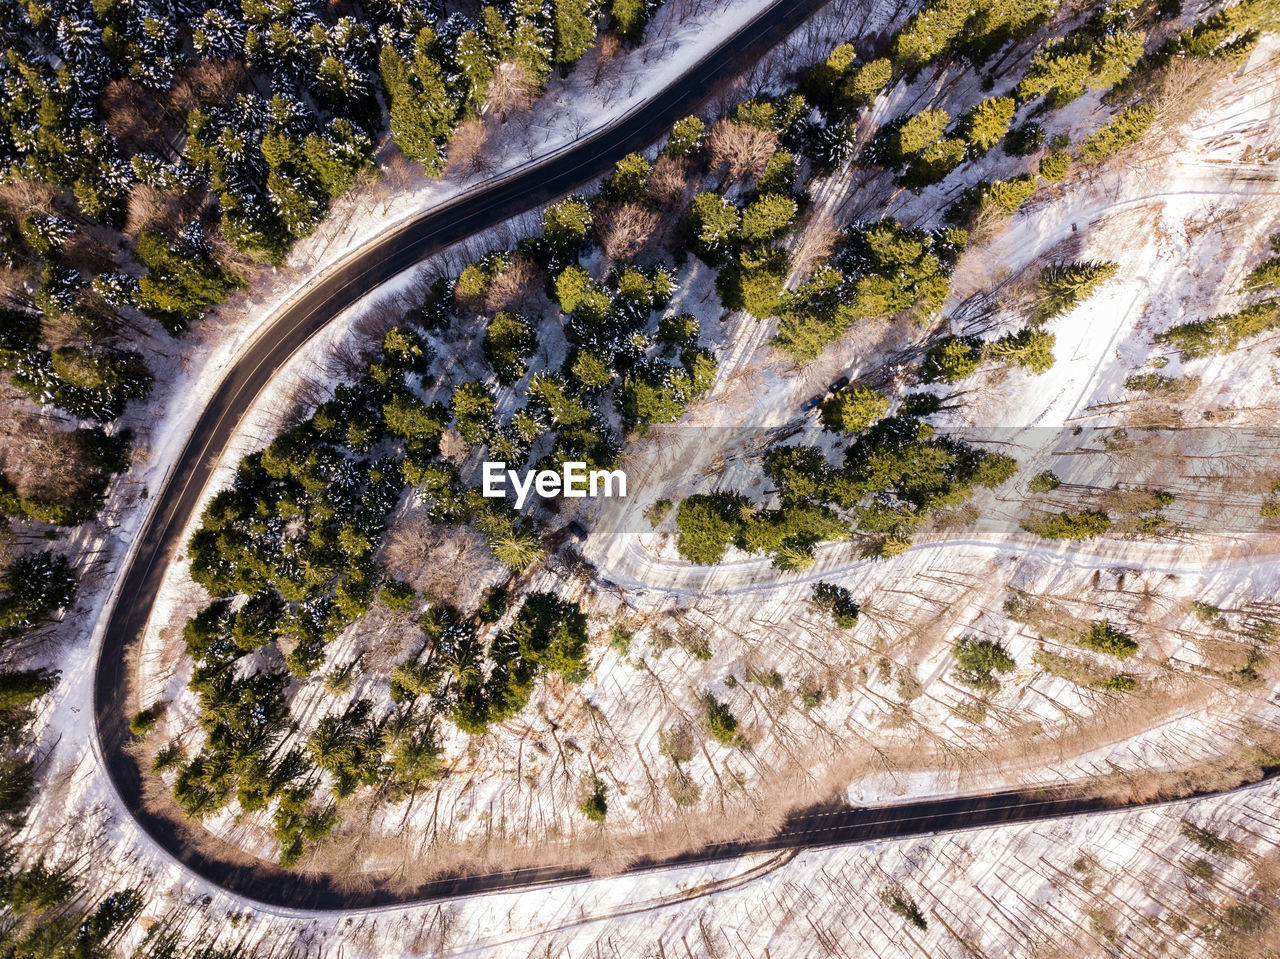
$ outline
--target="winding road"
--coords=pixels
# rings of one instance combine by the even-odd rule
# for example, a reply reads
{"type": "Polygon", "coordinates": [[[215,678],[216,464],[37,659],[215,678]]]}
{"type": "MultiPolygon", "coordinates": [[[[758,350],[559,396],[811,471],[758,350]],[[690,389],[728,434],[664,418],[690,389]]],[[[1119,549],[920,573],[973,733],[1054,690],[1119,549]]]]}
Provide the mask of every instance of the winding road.
{"type": "MultiPolygon", "coordinates": [[[[437,879],[411,890],[376,885],[359,891],[341,888],[327,877],[291,872],[251,858],[179,818],[170,818],[145,803],[143,773],[128,749],[130,713],[129,651],[141,641],[167,568],[177,552],[210,477],[240,423],[285,360],[360,297],[436,252],[559,196],[607,172],[620,156],[656,141],[679,118],[693,111],[717,86],[777,44],[826,2],[822,0],[778,0],[650,101],[570,149],[473,190],[388,231],[323,275],[312,287],[281,310],[231,367],[209,400],[162,488],[153,491],[149,513],[118,577],[114,602],[108,609],[94,677],[94,722],[103,764],[126,810],[157,844],[189,870],[230,892],[275,906],[301,909],[340,910],[419,901],[588,878],[588,870],[547,867],[437,879]]],[[[726,859],[780,849],[912,836],[959,828],[1036,820],[1114,808],[1114,802],[1041,790],[949,798],[870,808],[835,806],[808,809],[792,817],[777,834],[764,839],[716,844],[668,858],[635,863],[633,870],[726,859]]]]}

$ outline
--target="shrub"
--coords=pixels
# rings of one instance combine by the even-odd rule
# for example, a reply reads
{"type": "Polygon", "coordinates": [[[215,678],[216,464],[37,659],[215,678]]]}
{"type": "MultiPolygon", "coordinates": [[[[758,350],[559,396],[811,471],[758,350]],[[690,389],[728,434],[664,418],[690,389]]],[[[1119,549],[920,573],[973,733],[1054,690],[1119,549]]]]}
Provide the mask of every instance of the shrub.
{"type": "Polygon", "coordinates": [[[1041,648],[1036,653],[1033,659],[1036,665],[1043,669],[1046,673],[1063,678],[1078,686],[1114,692],[1127,692],[1137,688],[1138,683],[1136,679],[1124,673],[1111,673],[1094,663],[1063,655],[1041,648]]]}
{"type": "Polygon", "coordinates": [[[1126,633],[1110,624],[1108,620],[1104,619],[1093,623],[1089,629],[1072,640],[1075,644],[1092,651],[1112,656],[1119,659],[1131,658],[1139,649],[1138,643],[1126,633]]]}
{"type": "Polygon", "coordinates": [[[1061,480],[1056,474],[1049,470],[1045,470],[1033,477],[1027,486],[1031,493],[1042,493],[1051,491],[1057,489],[1061,484],[1061,480]]]}
{"type": "Polygon", "coordinates": [[[629,653],[630,647],[634,637],[632,632],[619,625],[613,625],[610,630],[610,647],[619,653],[619,655],[625,657],[629,653]]]}
{"type": "Polygon", "coordinates": [[[1111,520],[1106,512],[1097,510],[1087,510],[1074,513],[1064,511],[1054,515],[1040,515],[1024,521],[1022,527],[1028,531],[1043,537],[1053,539],[1080,540],[1088,539],[1105,534],[1111,528],[1111,520]]]}

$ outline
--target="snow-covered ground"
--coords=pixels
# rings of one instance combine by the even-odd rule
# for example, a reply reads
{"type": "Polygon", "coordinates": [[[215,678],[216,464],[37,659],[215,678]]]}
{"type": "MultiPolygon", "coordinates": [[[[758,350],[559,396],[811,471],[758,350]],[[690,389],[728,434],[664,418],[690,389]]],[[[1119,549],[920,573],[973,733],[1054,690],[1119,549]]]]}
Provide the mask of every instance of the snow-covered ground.
{"type": "MultiPolygon", "coordinates": [[[[660,731],[698,724],[696,696],[706,691],[729,703],[756,741],[751,754],[704,750],[686,766],[706,801],[714,796],[737,816],[785,784],[792,797],[767,801],[767,821],[786,807],[842,784],[853,799],[907,797],[1010,784],[1087,778],[1101,770],[1162,768],[1215,755],[1232,743],[1241,717],[1263,706],[1260,695],[1163,682],[1164,663],[1202,663],[1186,598],[1206,597],[1228,609],[1274,593],[1276,577],[1269,561],[1220,556],[1225,524],[1192,541],[1124,541],[1072,551],[1015,533],[1021,490],[983,507],[989,525],[961,536],[940,533],[897,561],[871,564],[841,544],[825,547],[811,572],[782,576],[764,559],[737,554],[713,569],[692,567],[674,557],[668,535],[635,536],[639,516],[620,518],[625,536],[594,536],[584,551],[619,595],[594,597],[592,611],[602,623],[621,616],[638,634],[629,661],[606,649],[593,655],[593,679],[579,690],[540,691],[532,710],[554,716],[559,736],[536,720],[489,739],[438,791],[444,801],[394,806],[376,819],[390,836],[489,834],[496,819],[501,833],[584,836],[575,809],[580,776],[591,767],[611,786],[611,825],[625,830],[668,829],[672,809],[660,783],[670,769],[656,751],[660,731]],[[1144,653],[1134,665],[1156,688],[1122,703],[1039,673],[1030,663],[1041,637],[999,615],[1008,583],[1030,594],[1099,598],[1097,578],[1120,566],[1167,603],[1161,618],[1143,635],[1144,653]],[[949,681],[950,643],[967,631],[999,637],[1024,666],[990,708],[994,725],[979,732],[951,711],[968,696],[949,681]],[[921,687],[905,716],[956,744],[977,738],[990,753],[985,760],[956,764],[900,735],[893,759],[867,747],[905,714],[894,703],[905,678],[921,687]],[[862,625],[850,635],[834,629],[805,602],[817,580],[843,583],[867,604],[862,625]],[[663,652],[662,631],[708,636],[713,656],[701,663],[677,647],[663,652]],[[775,669],[786,689],[773,691],[747,679],[775,669]],[[801,708],[797,693],[821,693],[818,706],[801,708]],[[1042,746],[1041,728],[1059,732],[1042,746]],[[734,781],[753,784],[735,797],[734,781]],[[930,609],[946,595],[944,615],[930,609]]],[[[1059,361],[1050,373],[1033,381],[1018,372],[970,396],[954,426],[1000,424],[1000,438],[1025,461],[1024,476],[1051,464],[1067,482],[1105,488],[1116,481],[1112,457],[1048,458],[1053,431],[1116,399],[1124,379],[1147,357],[1152,329],[1223,309],[1275,218],[1276,198],[1266,159],[1276,140],[1273,47],[1268,45],[1179,138],[1180,148],[1085,177],[1039,199],[974,256],[1014,274],[1076,238],[1072,257],[1115,260],[1119,275],[1085,306],[1053,322],[1059,361]]],[[[763,438],[793,422],[800,403],[859,354],[857,331],[808,370],[794,371],[761,350],[768,326],[738,315],[720,334],[722,375],[715,391],[676,432],[685,442],[638,444],[627,467],[645,493],[630,500],[633,514],[672,490],[644,480],[664,475],[676,489],[711,460],[710,430],[741,439],[744,425],[761,428],[763,438]]],[[[303,376],[326,378],[322,360],[337,338],[414,282],[409,275],[355,307],[286,368],[225,459],[214,490],[242,452],[266,441],[278,424],[279,397],[303,376]]],[[[172,655],[175,632],[187,614],[184,565],[177,564],[166,587],[167,605],[144,655],[141,705],[158,695],[172,700],[171,729],[187,728],[194,717],[172,655]]],[[[709,271],[695,263],[671,309],[697,312],[713,330],[720,322],[709,271]]],[[[209,823],[216,832],[265,857],[273,853],[268,830],[228,813],[209,823]]],[[[426,854],[428,845],[386,849],[373,856],[383,863],[426,854]]],[[[745,457],[719,479],[753,475],[745,457]]],[[[1232,369],[1219,368],[1207,381],[1237,382],[1232,369]]],[[[1247,501],[1239,518],[1256,517],[1257,502],[1247,501]]],[[[1103,406],[1120,423],[1125,411],[1103,406]]]]}
{"type": "MultiPolygon", "coordinates": [[[[600,643],[592,656],[593,678],[580,690],[544,689],[531,710],[557,716],[565,747],[535,721],[482,752],[471,775],[450,786],[448,826],[459,837],[510,808],[512,829],[570,830],[578,772],[607,769],[611,821],[626,829],[669,822],[656,746],[658,731],[693,717],[693,695],[707,690],[730,703],[756,741],[752,752],[704,751],[687,765],[701,788],[737,815],[784,784],[798,801],[839,784],[855,802],[883,801],[1012,783],[1076,779],[1114,769],[1167,768],[1229,747],[1246,715],[1274,723],[1263,691],[1169,684],[1170,695],[1121,707],[1111,722],[1096,717],[1114,704],[1031,668],[1037,634],[997,615],[1009,583],[1031,594],[1094,602],[1103,591],[1123,610],[1129,594],[1158,597],[1136,671],[1159,678],[1166,662],[1200,663],[1203,652],[1187,599],[1202,598],[1234,611],[1275,593],[1280,578],[1269,557],[1228,554],[1221,545],[1134,541],[1074,551],[979,533],[940,535],[890,563],[870,564],[838,545],[825,548],[809,574],[781,576],[764,560],[739,554],[712,571],[677,563],[663,536],[593,539],[585,552],[619,592],[595,596],[593,613],[626,618],[638,635],[628,660],[600,643]],[[983,733],[950,713],[949,644],[966,631],[1001,637],[1019,662],[983,733]],[[910,704],[913,721],[950,741],[1008,738],[1002,766],[938,763],[935,753],[915,747],[887,765],[862,746],[888,731],[896,687],[907,672],[922,691],[910,704]],[[846,584],[868,602],[857,630],[837,632],[803,601],[817,578],[846,584]],[[548,793],[497,775],[526,744],[539,767],[565,767],[548,793]],[[683,626],[711,636],[712,659],[698,662],[677,645],[659,653],[656,630],[683,626]],[[1040,750],[1032,722],[1083,730],[1040,750]],[[747,680],[772,668],[784,673],[785,691],[747,680]],[[795,695],[809,688],[826,693],[813,708],[800,708],[795,695]]],[[[223,933],[259,943],[299,939],[331,955],[809,955],[818,942],[828,954],[1028,955],[1036,942],[1076,942],[1084,955],[1130,930],[1158,928],[1192,955],[1205,946],[1193,923],[1179,930],[1170,920],[1213,894],[1186,876],[1191,854],[1178,822],[1188,815],[1263,853],[1280,787],[1269,783],[1226,799],[1152,810],[670,871],[437,905],[322,917],[257,907],[223,933]],[[895,883],[923,909],[928,928],[908,925],[884,906],[881,893],[895,883]]],[[[1059,363],[1033,383],[1020,373],[981,384],[954,425],[1006,428],[1027,455],[1024,476],[1043,466],[1039,430],[1088,419],[1090,425],[1125,422],[1123,379],[1152,357],[1151,334],[1183,320],[1236,307],[1231,291],[1256,259],[1260,240],[1280,223],[1275,45],[1270,40],[1177,139],[1177,149],[1049,190],[978,254],[1014,273],[1074,238],[1072,257],[1115,260],[1119,275],[1085,306],[1053,321],[1059,363]]],[[[148,916],[181,916],[191,932],[249,905],[192,878],[156,849],[118,807],[91,749],[92,644],[82,642],[61,652],[62,682],[43,704],[41,720],[59,744],[28,832],[51,852],[97,849],[103,884],[148,881],[148,916]],[[204,910],[180,907],[207,893],[214,897],[204,910]]],[[[738,316],[722,334],[721,381],[687,421],[694,427],[783,427],[807,397],[843,370],[859,371],[866,331],[856,332],[807,370],[793,371],[760,350],[769,330],[738,316]]],[[[212,383],[259,327],[251,321],[214,327],[174,365],[171,390],[157,390],[147,459],[113,499],[116,547],[128,543],[142,512],[131,495],[160,482],[212,383]]],[[[1264,425],[1277,383],[1274,359],[1249,351],[1187,365],[1208,385],[1187,407],[1234,411],[1238,422],[1264,425]]],[[[371,211],[366,222],[356,209],[343,232],[299,255],[318,261],[242,309],[261,323],[319,265],[386,222],[371,211]]],[[[181,621],[184,572],[179,564],[166,587],[171,622],[157,621],[143,662],[142,695],[178,693],[183,679],[161,655],[165,632],[181,621]]],[[[277,379],[275,398],[304,376],[331,378],[320,358],[371,308],[366,301],[308,346],[277,379]]],[[[379,824],[413,854],[428,810],[396,807],[379,824]]],[[[253,413],[223,464],[266,440],[278,410],[253,413]]],[[[686,281],[684,307],[719,320],[707,275],[686,281]]],[[[405,217],[462,184],[407,189],[391,208],[405,217]]],[[[1217,893],[1244,885],[1251,863],[1243,856],[1215,861],[1217,893]]],[[[750,0],[689,37],[665,62],[696,57],[695,39],[740,21],[750,0]]],[[[536,138],[553,148],[574,130],[546,98],[532,114],[563,125],[536,138]]],[[[90,622],[108,584],[104,566],[74,613],[90,622]]],[[[583,112],[600,116],[647,92],[652,68],[625,93],[583,112]]],[[[268,856],[261,832],[227,820],[214,827],[268,856]]],[[[1116,466],[1076,457],[1070,482],[1097,481],[1116,466]]],[[[1243,631],[1246,612],[1222,627],[1243,631]]]]}
{"type": "MultiPolygon", "coordinates": [[[[916,839],[827,848],[407,907],[366,910],[351,914],[314,914],[255,905],[206,887],[180,870],[146,860],[104,860],[104,873],[114,866],[120,882],[129,881],[143,864],[158,867],[150,882],[149,918],[169,915],[163,929],[186,932],[200,943],[236,942],[266,950],[287,941],[298,955],[325,957],[595,956],[628,957],[679,956],[1089,956],[1115,955],[1119,945],[1159,942],[1187,957],[1208,955],[1223,931],[1213,923],[1227,906],[1247,902],[1255,881],[1273,867],[1280,784],[1271,781],[1221,799],[1185,802],[1131,812],[1095,814],[1042,823],[961,831],[916,839]],[[918,907],[925,928],[910,924],[885,904],[890,891],[918,907]],[[1195,836],[1226,851],[1212,852],[1188,839],[1189,826],[1205,831],[1195,836]],[[212,898],[203,910],[192,904],[206,892],[212,898]]],[[[141,923],[129,941],[142,937],[141,923]]]]}

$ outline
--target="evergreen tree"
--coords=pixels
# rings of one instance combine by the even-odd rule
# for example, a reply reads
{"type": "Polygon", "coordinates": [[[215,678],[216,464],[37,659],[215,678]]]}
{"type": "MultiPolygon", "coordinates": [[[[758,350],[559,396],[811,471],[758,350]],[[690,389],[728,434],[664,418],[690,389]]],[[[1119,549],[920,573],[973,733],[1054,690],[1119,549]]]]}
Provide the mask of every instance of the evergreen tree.
{"type": "Polygon", "coordinates": [[[489,46],[475,30],[466,30],[459,36],[455,55],[462,91],[460,97],[464,111],[472,115],[478,115],[485,104],[489,87],[494,75],[495,60],[489,46]]]}
{"type": "Polygon", "coordinates": [[[993,97],[983,101],[962,115],[957,124],[957,132],[968,144],[973,155],[981,155],[986,153],[1005,136],[1009,129],[1015,110],[1015,101],[1010,97],[993,97]]]}
{"type": "Polygon", "coordinates": [[[533,328],[519,315],[508,312],[498,312],[488,324],[483,343],[484,354],[494,369],[500,383],[505,386],[512,385],[522,377],[527,369],[526,360],[534,353],[538,342],[533,328]]]}
{"type": "Polygon", "coordinates": [[[704,191],[693,199],[690,211],[690,223],[694,239],[694,251],[710,265],[717,265],[723,261],[730,251],[732,241],[740,226],[740,213],[734,205],[715,191],[704,191]]]}
{"type": "Polygon", "coordinates": [[[641,154],[631,153],[619,160],[609,178],[604,181],[601,188],[601,195],[609,200],[617,202],[635,202],[643,199],[646,192],[651,166],[641,154]]]}
{"type": "Polygon", "coordinates": [[[17,671],[4,670],[0,672],[0,713],[22,708],[51,690],[58,682],[58,672],[41,669],[17,671]]]}
{"type": "Polygon", "coordinates": [[[610,0],[609,5],[610,22],[613,28],[624,40],[633,45],[639,43],[656,3],[651,0],[610,0]]]}
{"type": "Polygon", "coordinates": [[[1012,363],[1035,374],[1041,374],[1051,369],[1055,361],[1053,350],[1056,337],[1053,333],[1032,327],[1027,327],[1014,333],[1006,334],[984,348],[984,356],[991,359],[1012,363]]]}
{"type": "Polygon", "coordinates": [[[696,116],[689,116],[678,121],[674,124],[667,142],[663,149],[663,154],[672,157],[685,157],[690,156],[700,149],[704,139],[706,130],[704,122],[696,116]]]}
{"type": "Polygon", "coordinates": [[[798,209],[796,201],[790,197],[776,194],[767,194],[760,197],[747,206],[742,212],[740,234],[743,240],[749,243],[766,243],[778,238],[789,229],[798,209]]]}
{"type": "Polygon", "coordinates": [[[600,0],[550,0],[552,10],[553,36],[552,59],[554,63],[560,65],[563,72],[567,72],[567,68],[581,58],[594,41],[600,9],[600,0]]]}
{"type": "Polygon", "coordinates": [[[1006,674],[1016,669],[1016,663],[1002,644],[996,641],[967,635],[956,644],[953,652],[958,665],[951,674],[959,683],[982,692],[993,692],[999,689],[999,681],[994,674],[1006,674]]]}
{"type": "Polygon", "coordinates": [[[885,57],[860,65],[849,74],[842,91],[845,102],[854,110],[870,103],[893,79],[893,69],[891,61],[885,57]]]}
{"type": "Polygon", "coordinates": [[[1126,109],[1092,134],[1081,144],[1080,157],[1085,162],[1097,163],[1114,155],[1136,143],[1156,119],[1156,111],[1152,106],[1138,105],[1126,109]]]}
{"type": "Polygon", "coordinates": [[[943,109],[927,109],[905,119],[890,137],[889,142],[890,156],[895,163],[903,163],[942,138],[943,134],[950,122],[950,115],[943,109]]]}
{"type": "Polygon", "coordinates": [[[144,232],[137,237],[136,248],[137,259],[148,268],[148,273],[140,279],[135,300],[139,308],[158,321],[170,332],[176,334],[201,317],[206,309],[223,301],[230,290],[242,284],[240,278],[223,270],[209,255],[203,241],[196,235],[187,235],[177,243],[171,243],[158,233],[144,232]]]}
{"type": "Polygon", "coordinates": [[[1041,324],[1072,309],[1092,296],[1103,283],[1114,276],[1118,268],[1115,263],[1107,262],[1084,261],[1072,264],[1063,263],[1046,268],[1041,272],[1038,283],[1040,296],[1035,313],[1035,322],[1041,324]]]}
{"type": "Polygon", "coordinates": [[[929,350],[920,375],[925,382],[939,382],[953,383],[966,378],[975,372],[982,357],[980,341],[974,337],[947,336],[929,350]]]}
{"type": "Polygon", "coordinates": [[[822,420],[825,428],[850,435],[863,431],[888,413],[889,401],[887,397],[868,386],[859,386],[840,393],[822,405],[822,420]]]}
{"type": "Polygon", "coordinates": [[[569,196],[548,206],[543,212],[542,221],[543,230],[542,245],[543,254],[553,269],[558,265],[575,260],[579,250],[587,241],[592,221],[591,208],[580,196],[569,196]]]}

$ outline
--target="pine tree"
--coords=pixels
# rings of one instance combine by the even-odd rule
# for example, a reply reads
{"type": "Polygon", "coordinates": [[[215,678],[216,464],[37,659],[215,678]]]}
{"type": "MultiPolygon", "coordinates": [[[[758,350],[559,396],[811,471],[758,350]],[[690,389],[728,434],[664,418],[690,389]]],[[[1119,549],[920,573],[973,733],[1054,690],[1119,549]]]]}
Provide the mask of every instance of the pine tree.
{"type": "Polygon", "coordinates": [[[0,713],[24,707],[50,690],[57,684],[58,672],[38,669],[23,671],[0,671],[0,713]]]}
{"type": "Polygon", "coordinates": [[[694,239],[694,252],[711,265],[718,265],[729,254],[732,241],[739,229],[741,221],[739,210],[716,191],[704,191],[693,199],[690,211],[690,221],[694,239]]]}
{"type": "Polygon", "coordinates": [[[940,140],[950,121],[950,115],[943,109],[927,109],[906,119],[892,136],[889,144],[893,159],[897,162],[902,162],[940,140]]]}
{"type": "Polygon", "coordinates": [[[332,121],[327,137],[314,133],[307,136],[303,144],[303,153],[308,171],[320,188],[330,197],[340,197],[351,188],[358,173],[372,164],[373,145],[370,139],[346,120],[340,118],[332,121]]]}
{"type": "Polygon", "coordinates": [[[987,346],[984,351],[984,356],[991,359],[1012,363],[1035,374],[1041,374],[1051,369],[1055,361],[1053,350],[1056,338],[1053,333],[1032,327],[1027,327],[1014,333],[1006,334],[987,346]]]}
{"type": "Polygon", "coordinates": [[[602,184],[601,195],[610,200],[617,202],[634,202],[643,199],[652,167],[644,156],[638,153],[630,153],[617,162],[611,175],[602,184]]]}
{"type": "Polygon", "coordinates": [[[695,116],[689,116],[678,121],[674,124],[666,145],[663,149],[663,154],[672,157],[682,157],[691,156],[701,147],[706,131],[705,123],[699,118],[695,116]]]}
{"type": "Polygon", "coordinates": [[[840,393],[825,403],[822,408],[822,419],[824,428],[850,435],[861,432],[886,415],[890,405],[887,397],[869,386],[859,386],[840,393]]]}
{"type": "Polygon", "coordinates": [[[796,201],[790,197],[776,194],[767,194],[760,197],[747,206],[742,212],[740,234],[743,240],[750,243],[762,243],[769,242],[779,237],[789,229],[798,209],[796,201]]]}
{"type": "Polygon", "coordinates": [[[519,315],[508,312],[498,312],[488,324],[483,343],[484,354],[494,369],[500,383],[505,386],[512,385],[522,377],[527,369],[526,361],[534,352],[537,346],[537,339],[533,328],[519,315]]]}
{"type": "Polygon", "coordinates": [[[1003,138],[1008,131],[1015,111],[1015,101],[1010,97],[993,97],[983,101],[962,115],[957,124],[957,134],[967,142],[973,155],[983,155],[1003,138]]]}
{"type": "Polygon", "coordinates": [[[610,20],[613,28],[624,40],[633,45],[639,43],[652,12],[654,4],[651,0],[610,0],[609,7],[610,20]]]}
{"type": "Polygon", "coordinates": [[[885,57],[858,66],[849,74],[842,91],[843,100],[852,108],[856,109],[868,104],[893,80],[893,69],[891,61],[885,57]]]}
{"type": "Polygon", "coordinates": [[[551,264],[565,263],[573,259],[579,249],[587,240],[592,218],[590,207],[581,197],[569,196],[548,206],[544,211],[542,219],[543,231],[542,243],[544,254],[551,264]]]}
{"type": "Polygon", "coordinates": [[[563,73],[567,73],[567,68],[581,58],[594,41],[600,8],[600,0],[550,0],[552,11],[553,35],[552,60],[561,67],[563,73]]]}
{"type": "Polygon", "coordinates": [[[921,370],[921,377],[924,382],[940,382],[953,383],[966,378],[976,371],[982,356],[981,343],[976,337],[947,336],[929,350],[921,370]]]}
{"type": "Polygon", "coordinates": [[[495,61],[489,47],[475,30],[467,30],[459,36],[456,51],[456,58],[459,74],[459,81],[462,85],[461,99],[464,111],[473,115],[479,114],[487,97],[489,85],[493,78],[495,61]]]}

